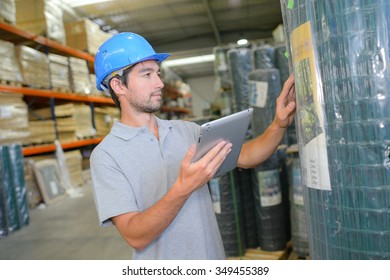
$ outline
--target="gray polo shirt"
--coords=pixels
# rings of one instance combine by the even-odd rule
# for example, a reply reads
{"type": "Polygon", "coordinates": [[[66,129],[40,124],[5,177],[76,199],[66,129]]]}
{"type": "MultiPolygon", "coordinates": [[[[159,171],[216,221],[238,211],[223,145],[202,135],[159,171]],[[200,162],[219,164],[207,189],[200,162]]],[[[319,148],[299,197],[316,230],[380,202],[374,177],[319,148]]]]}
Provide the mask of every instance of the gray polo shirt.
{"type": "MultiPolygon", "coordinates": [[[[103,226],[112,225],[111,217],[129,212],[138,212],[143,211],[156,203],[172,187],[178,176],[181,163],[191,144],[196,142],[199,134],[199,126],[194,123],[179,120],[169,121],[156,118],[159,132],[159,142],[155,137],[146,127],[131,127],[123,124],[118,121],[114,123],[111,131],[93,151],[90,158],[94,196],[100,223],[103,226]]],[[[204,186],[192,194],[186,202],[170,226],[152,243],[142,251],[136,251],[133,256],[134,259],[221,259],[225,258],[223,246],[208,187],[204,186]]]]}

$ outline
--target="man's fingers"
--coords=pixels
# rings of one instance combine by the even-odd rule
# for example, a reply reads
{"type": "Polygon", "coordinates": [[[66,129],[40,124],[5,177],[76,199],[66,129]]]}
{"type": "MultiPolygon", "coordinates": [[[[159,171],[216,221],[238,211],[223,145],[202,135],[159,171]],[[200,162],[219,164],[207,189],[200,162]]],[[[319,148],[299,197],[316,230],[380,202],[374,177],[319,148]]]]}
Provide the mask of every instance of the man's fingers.
{"type": "Polygon", "coordinates": [[[230,153],[232,148],[232,144],[231,143],[227,143],[219,152],[215,157],[213,157],[209,163],[209,167],[216,172],[218,169],[222,164],[226,158],[229,153],[230,153]]]}
{"type": "Polygon", "coordinates": [[[192,161],[194,156],[195,156],[196,150],[196,145],[194,144],[192,144],[186,154],[183,160],[183,162],[187,165],[191,164],[192,161]]]}

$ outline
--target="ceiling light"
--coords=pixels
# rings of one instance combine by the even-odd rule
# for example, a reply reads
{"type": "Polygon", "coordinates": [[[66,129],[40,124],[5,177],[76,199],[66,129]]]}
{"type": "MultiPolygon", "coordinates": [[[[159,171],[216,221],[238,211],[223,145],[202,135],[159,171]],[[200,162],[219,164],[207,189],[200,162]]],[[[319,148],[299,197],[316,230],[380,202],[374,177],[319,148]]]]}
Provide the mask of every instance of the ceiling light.
{"type": "Polygon", "coordinates": [[[248,44],[248,40],[246,39],[239,39],[237,42],[238,45],[244,45],[248,44]]]}
{"type": "Polygon", "coordinates": [[[109,2],[114,0],[63,0],[63,2],[64,2],[70,6],[73,7],[85,6],[87,5],[96,4],[104,2],[109,2]]]}
{"type": "Polygon", "coordinates": [[[206,55],[191,57],[179,59],[163,61],[165,62],[161,63],[165,66],[169,67],[185,65],[201,63],[210,62],[214,61],[215,57],[214,54],[208,54],[210,55],[206,55]]]}

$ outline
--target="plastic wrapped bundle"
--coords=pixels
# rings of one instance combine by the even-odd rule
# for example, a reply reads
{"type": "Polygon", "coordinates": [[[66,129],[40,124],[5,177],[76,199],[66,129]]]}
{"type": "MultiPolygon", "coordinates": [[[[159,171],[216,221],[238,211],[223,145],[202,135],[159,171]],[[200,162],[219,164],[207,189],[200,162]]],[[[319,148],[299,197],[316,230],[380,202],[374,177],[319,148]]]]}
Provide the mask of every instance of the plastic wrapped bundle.
{"type": "Polygon", "coordinates": [[[264,46],[257,47],[252,50],[253,54],[254,69],[263,69],[276,68],[275,55],[275,50],[273,46],[269,45],[262,45],[264,46]]]}
{"type": "Polygon", "coordinates": [[[291,240],[293,251],[300,257],[305,258],[309,256],[309,240],[307,230],[307,226],[305,213],[304,198],[302,182],[301,177],[301,172],[298,148],[297,144],[289,147],[287,151],[287,159],[288,172],[289,186],[290,212],[291,222],[291,240]]]}
{"type": "Polygon", "coordinates": [[[15,15],[16,11],[15,0],[2,0],[0,3],[0,17],[4,19],[7,22],[14,25],[16,20],[15,18],[17,17],[15,15]]]}
{"type": "Polygon", "coordinates": [[[239,48],[237,49],[230,49],[227,54],[228,58],[230,73],[232,84],[232,92],[233,100],[232,98],[233,108],[233,113],[236,112],[247,109],[249,106],[248,76],[250,71],[252,71],[251,51],[247,48],[239,48]]]}
{"type": "Polygon", "coordinates": [[[253,169],[246,169],[236,168],[234,171],[235,175],[238,179],[238,185],[241,192],[242,207],[244,220],[245,232],[245,242],[246,248],[256,248],[258,245],[257,235],[256,220],[254,199],[253,192],[253,185],[252,176],[253,169]]]}
{"type": "MultiPolygon", "coordinates": [[[[8,235],[8,228],[7,215],[6,200],[5,195],[6,183],[4,169],[4,165],[2,161],[1,160],[0,167],[0,238],[8,235]]],[[[0,150],[0,155],[2,155],[2,150],[0,150]]]]}
{"type": "Polygon", "coordinates": [[[292,19],[289,23],[290,42],[295,78],[297,98],[297,120],[299,147],[304,189],[310,247],[310,254],[313,259],[390,259],[390,89],[390,71],[387,66],[390,61],[390,2],[383,0],[361,1],[340,1],[336,0],[320,1],[311,0],[295,1],[296,5],[291,8],[282,0],[283,18],[292,19]],[[302,22],[297,11],[304,11],[307,18],[302,22]]]}
{"type": "MultiPolygon", "coordinates": [[[[290,75],[292,71],[292,66],[288,63],[290,63],[287,57],[285,56],[288,56],[287,51],[285,44],[281,45],[279,45],[275,47],[275,60],[276,68],[279,70],[280,74],[281,86],[282,88],[284,84],[290,75]]],[[[297,144],[296,127],[294,121],[287,129],[287,141],[288,145],[290,145],[297,144]]]]}
{"type": "Polygon", "coordinates": [[[224,47],[216,47],[213,49],[213,53],[215,57],[214,64],[214,72],[220,83],[220,87],[223,88],[230,88],[231,84],[229,70],[228,60],[227,53],[229,49],[230,48],[224,47]]]}
{"type": "Polygon", "coordinates": [[[20,144],[12,144],[8,145],[4,145],[0,146],[2,171],[1,177],[3,178],[5,199],[5,208],[7,215],[8,230],[12,232],[19,229],[23,226],[29,224],[29,214],[28,201],[24,176],[24,167],[22,150],[20,144]]]}
{"type": "Polygon", "coordinates": [[[257,228],[259,245],[263,251],[273,251],[285,249],[288,239],[287,221],[289,217],[286,214],[285,199],[283,199],[283,193],[280,172],[284,158],[283,153],[277,151],[265,162],[261,165],[255,168],[253,179],[257,228]]]}
{"type": "Polygon", "coordinates": [[[280,78],[279,70],[274,68],[270,69],[260,69],[250,72],[248,76],[248,84],[250,100],[250,104],[254,108],[251,126],[253,130],[254,136],[261,135],[272,122],[274,118],[276,110],[276,100],[281,91],[280,78]]]}
{"type": "Polygon", "coordinates": [[[215,212],[226,254],[227,257],[235,257],[244,255],[245,249],[245,232],[240,191],[237,185],[237,177],[235,176],[233,170],[211,180],[209,184],[211,194],[215,212]]]}
{"type": "Polygon", "coordinates": [[[279,70],[280,74],[281,86],[285,83],[289,76],[292,71],[292,69],[290,69],[288,57],[287,59],[286,55],[286,51],[287,53],[286,46],[283,44],[275,47],[275,67],[279,70]]]}

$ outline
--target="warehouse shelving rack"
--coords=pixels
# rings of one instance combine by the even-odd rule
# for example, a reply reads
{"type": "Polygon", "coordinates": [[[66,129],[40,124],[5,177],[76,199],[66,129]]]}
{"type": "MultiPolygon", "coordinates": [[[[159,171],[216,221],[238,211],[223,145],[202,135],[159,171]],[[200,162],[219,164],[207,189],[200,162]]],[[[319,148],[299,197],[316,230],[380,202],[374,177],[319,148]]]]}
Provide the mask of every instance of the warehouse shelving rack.
{"type": "MultiPolygon", "coordinates": [[[[94,57],[88,53],[75,49],[66,46],[42,36],[30,33],[10,24],[4,22],[0,22],[0,39],[6,40],[15,44],[22,44],[35,48],[45,48],[45,52],[58,54],[66,56],[71,56],[83,59],[88,63],[90,69],[93,67],[94,57]]],[[[37,89],[33,88],[7,84],[0,84],[0,91],[12,94],[21,94],[25,96],[41,97],[50,99],[50,103],[54,105],[54,100],[58,99],[62,100],[88,103],[93,108],[94,104],[107,105],[115,105],[112,99],[107,97],[89,96],[84,96],[72,93],[63,93],[48,89],[37,89]]],[[[37,145],[23,148],[23,155],[28,156],[41,154],[55,151],[56,148],[54,142],[53,144],[37,145]]],[[[67,149],[78,148],[97,144],[103,139],[100,137],[95,138],[83,139],[67,143],[61,143],[63,149],[67,149]]]]}

